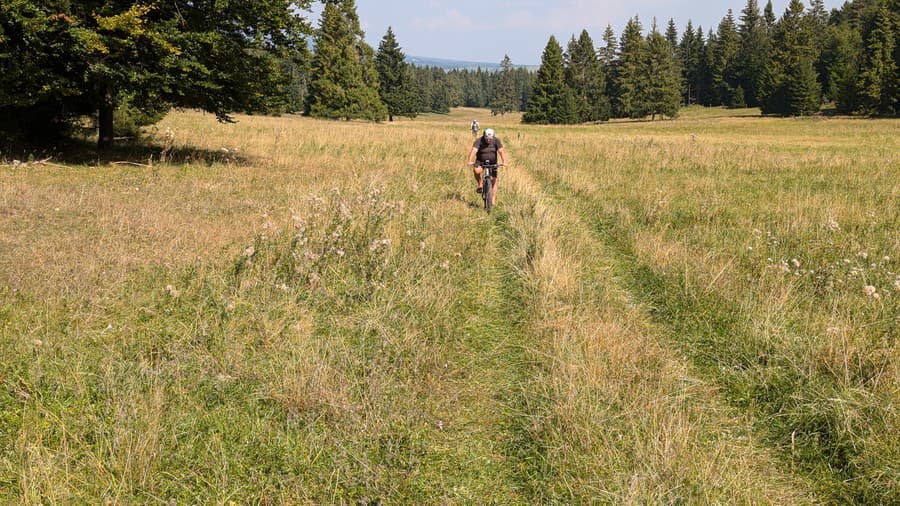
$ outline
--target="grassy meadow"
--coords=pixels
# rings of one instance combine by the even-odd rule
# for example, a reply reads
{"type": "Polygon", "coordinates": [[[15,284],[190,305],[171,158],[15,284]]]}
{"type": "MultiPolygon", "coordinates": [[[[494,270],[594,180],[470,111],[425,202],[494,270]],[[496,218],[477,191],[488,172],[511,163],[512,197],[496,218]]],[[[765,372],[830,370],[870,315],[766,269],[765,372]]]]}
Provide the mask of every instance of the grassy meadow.
{"type": "Polygon", "coordinates": [[[900,498],[900,120],[759,118],[757,111],[690,108],[678,120],[558,127],[521,125],[518,116],[468,109],[381,124],[244,116],[231,125],[194,111],[174,112],[146,134],[156,148],[102,163],[85,159],[0,165],[0,503],[57,504],[897,504],[900,498]],[[502,139],[513,162],[501,175],[496,209],[485,214],[464,159],[473,140],[467,127],[474,116],[502,139]]]}

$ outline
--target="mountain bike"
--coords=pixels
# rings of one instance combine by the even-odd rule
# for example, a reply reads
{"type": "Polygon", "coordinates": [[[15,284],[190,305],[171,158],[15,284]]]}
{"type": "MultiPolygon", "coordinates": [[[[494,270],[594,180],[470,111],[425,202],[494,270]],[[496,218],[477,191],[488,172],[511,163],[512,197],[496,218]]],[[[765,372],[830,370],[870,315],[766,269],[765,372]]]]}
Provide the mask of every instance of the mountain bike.
{"type": "Polygon", "coordinates": [[[482,196],[484,203],[484,208],[489,214],[493,204],[491,197],[493,183],[492,178],[497,176],[497,168],[507,166],[504,164],[496,164],[483,163],[481,166],[483,171],[482,174],[482,196]]]}

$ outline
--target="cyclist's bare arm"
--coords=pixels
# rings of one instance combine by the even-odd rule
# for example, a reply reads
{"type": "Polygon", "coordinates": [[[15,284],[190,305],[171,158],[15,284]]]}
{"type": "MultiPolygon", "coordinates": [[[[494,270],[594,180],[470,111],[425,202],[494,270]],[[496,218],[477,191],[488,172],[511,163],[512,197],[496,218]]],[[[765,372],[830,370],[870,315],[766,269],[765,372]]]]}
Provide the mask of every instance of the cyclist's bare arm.
{"type": "Polygon", "coordinates": [[[467,161],[467,165],[473,165],[475,161],[475,159],[477,155],[478,149],[473,147],[469,154],[467,161]]]}

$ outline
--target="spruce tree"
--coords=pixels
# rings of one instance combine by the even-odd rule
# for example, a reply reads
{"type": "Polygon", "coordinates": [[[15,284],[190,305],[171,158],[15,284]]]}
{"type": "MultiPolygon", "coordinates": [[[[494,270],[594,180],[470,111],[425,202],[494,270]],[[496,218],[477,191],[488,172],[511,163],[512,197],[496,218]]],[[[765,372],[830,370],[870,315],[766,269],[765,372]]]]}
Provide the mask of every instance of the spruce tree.
{"type": "MultiPolygon", "coordinates": [[[[715,53],[717,42],[716,34],[710,29],[707,33],[704,48],[703,57],[701,61],[701,69],[699,77],[698,92],[700,103],[705,106],[720,105],[718,101],[718,96],[714,89],[713,82],[713,69],[716,58],[715,53]]],[[[698,34],[702,34],[702,27],[698,27],[698,34]]]]}
{"type": "Polygon", "coordinates": [[[601,67],[592,39],[586,30],[583,30],[577,40],[573,37],[569,43],[566,55],[566,81],[575,98],[577,113],[578,122],[591,122],[609,119],[609,102],[605,92],[605,80],[601,67]]]}
{"type": "Polygon", "coordinates": [[[492,115],[503,114],[519,110],[519,99],[516,89],[515,75],[512,62],[508,55],[504,55],[504,57],[500,64],[502,69],[495,76],[495,84],[489,104],[491,109],[492,115]]]}
{"type": "Polygon", "coordinates": [[[653,30],[647,40],[647,54],[644,65],[644,75],[648,84],[642,106],[643,115],[651,114],[651,120],[655,119],[656,115],[663,115],[672,118],[677,116],[680,103],[680,90],[678,72],[672,52],[670,43],[657,30],[653,30]]]}
{"type": "Polygon", "coordinates": [[[644,105],[647,83],[644,74],[647,49],[647,43],[642,34],[642,26],[637,16],[628,20],[621,39],[617,70],[617,97],[616,110],[619,117],[639,118],[644,116],[645,109],[644,105]]]}
{"type": "Polygon", "coordinates": [[[609,73],[615,61],[618,50],[618,43],[612,27],[608,24],[604,31],[603,40],[604,46],[598,50],[598,56],[601,66],[601,70],[609,75],[609,73]]]}
{"type": "Polygon", "coordinates": [[[527,108],[523,118],[523,122],[541,124],[557,124],[574,123],[577,118],[573,94],[565,84],[563,56],[562,49],[555,37],[551,36],[543,52],[541,65],[538,71],[527,108]]]}
{"type": "Polygon", "coordinates": [[[872,28],[866,36],[862,60],[857,81],[857,87],[859,99],[858,111],[867,115],[894,115],[900,112],[898,100],[898,67],[895,59],[896,41],[890,12],[887,7],[886,3],[882,3],[876,13],[872,28]]]}
{"type": "Polygon", "coordinates": [[[679,51],[681,58],[681,66],[683,75],[682,88],[682,100],[687,106],[698,102],[697,89],[701,67],[702,58],[704,50],[702,37],[702,33],[695,33],[692,22],[689,19],[684,32],[679,47],[679,51]]]}
{"type": "Polygon", "coordinates": [[[378,94],[378,80],[374,62],[374,52],[363,40],[353,0],[327,0],[315,40],[316,49],[312,64],[313,79],[310,85],[306,111],[309,116],[337,119],[364,119],[380,121],[387,117],[387,109],[378,94]]]}
{"type": "Polygon", "coordinates": [[[732,11],[729,9],[725,18],[720,22],[713,51],[712,73],[713,87],[715,94],[715,105],[734,106],[736,100],[735,91],[737,84],[737,57],[739,49],[739,39],[732,11]]]}
{"type": "Polygon", "coordinates": [[[764,113],[784,115],[807,115],[818,111],[821,101],[820,87],[814,67],[816,55],[813,39],[812,27],[804,15],[804,6],[800,0],[792,0],[774,29],[772,57],[769,61],[763,73],[760,84],[760,101],[764,113]]]}
{"type": "Polygon", "coordinates": [[[771,34],[773,31],[777,20],[771,0],[768,0],[766,5],[764,9],[763,17],[767,31],[771,34]]]}
{"type": "Polygon", "coordinates": [[[681,96],[685,80],[684,75],[683,60],[681,54],[681,49],[678,38],[678,31],[674,19],[670,18],[668,22],[667,29],[665,35],[666,40],[670,47],[671,54],[673,59],[673,64],[675,68],[675,74],[677,78],[679,96],[681,96]]]}
{"type": "Polygon", "coordinates": [[[737,72],[739,85],[744,91],[744,96],[748,106],[755,107],[759,105],[758,94],[760,77],[766,65],[770,49],[770,41],[764,18],[760,14],[757,0],[748,0],[746,5],[741,14],[739,31],[740,43],[737,60],[738,64],[737,72]]]}
{"type": "Polygon", "coordinates": [[[389,121],[393,121],[394,116],[403,116],[414,118],[417,114],[417,99],[409,66],[391,28],[389,27],[380,44],[375,57],[375,62],[379,78],[379,95],[387,107],[389,121]]]}

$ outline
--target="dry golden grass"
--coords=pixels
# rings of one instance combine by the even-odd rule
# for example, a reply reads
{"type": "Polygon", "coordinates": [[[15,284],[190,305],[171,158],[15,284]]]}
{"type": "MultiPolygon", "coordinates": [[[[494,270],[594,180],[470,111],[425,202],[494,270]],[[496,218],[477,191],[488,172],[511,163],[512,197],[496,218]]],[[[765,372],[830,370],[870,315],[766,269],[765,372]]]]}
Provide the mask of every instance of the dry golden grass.
{"type": "Polygon", "coordinates": [[[846,119],[783,120],[745,116],[751,111],[690,110],[678,121],[551,127],[522,126],[519,115],[490,118],[481,110],[465,109],[386,124],[243,116],[229,126],[194,111],[171,113],[151,134],[165,150],[150,166],[0,166],[0,502],[49,503],[141,502],[346,504],[373,501],[418,504],[891,502],[899,491],[895,475],[898,371],[897,324],[899,122],[846,119]],[[514,162],[501,178],[498,208],[489,216],[480,211],[465,157],[471,143],[470,118],[497,129],[514,162]]]}

